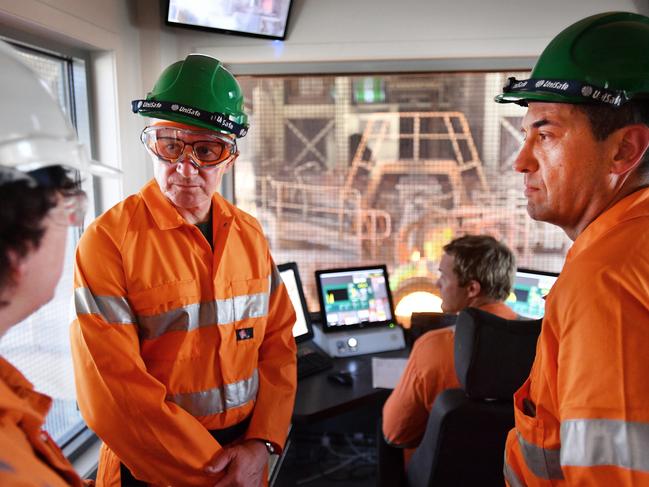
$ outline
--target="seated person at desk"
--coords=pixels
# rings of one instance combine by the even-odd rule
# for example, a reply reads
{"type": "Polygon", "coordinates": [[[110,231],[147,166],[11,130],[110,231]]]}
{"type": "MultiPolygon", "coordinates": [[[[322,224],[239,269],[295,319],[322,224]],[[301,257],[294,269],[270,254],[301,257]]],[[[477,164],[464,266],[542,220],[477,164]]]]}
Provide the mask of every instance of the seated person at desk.
{"type": "MultiPolygon", "coordinates": [[[[460,387],[455,371],[454,360],[454,326],[425,333],[414,345],[401,379],[386,402],[383,411],[383,435],[388,444],[401,448],[415,448],[419,443],[424,433],[429,413],[437,395],[445,389],[460,387]]],[[[515,319],[519,316],[504,303],[510,292],[515,272],[515,259],[510,249],[490,236],[482,235],[468,235],[454,239],[443,247],[444,252],[439,265],[440,276],[438,283],[442,300],[441,309],[446,313],[457,313],[467,307],[474,307],[507,319],[515,319]]]]}

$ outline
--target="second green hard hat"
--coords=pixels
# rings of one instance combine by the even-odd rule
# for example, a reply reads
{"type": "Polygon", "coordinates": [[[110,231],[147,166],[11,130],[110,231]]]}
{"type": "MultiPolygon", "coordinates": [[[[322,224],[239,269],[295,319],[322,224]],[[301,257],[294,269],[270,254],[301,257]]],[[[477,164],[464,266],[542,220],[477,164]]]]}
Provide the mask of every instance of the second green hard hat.
{"type": "Polygon", "coordinates": [[[511,102],[526,105],[528,101],[539,101],[580,104],[585,103],[600,103],[612,106],[620,106],[630,99],[649,98],[649,17],[629,12],[611,12],[591,16],[574,23],[556,36],[540,55],[529,80],[517,80],[511,77],[502,94],[495,97],[496,102],[505,103],[511,102]]]}
{"type": "Polygon", "coordinates": [[[233,134],[239,138],[246,134],[248,126],[248,118],[244,110],[244,98],[238,82],[219,60],[209,56],[197,54],[191,54],[184,60],[176,62],[164,70],[144,100],[133,100],[132,105],[133,111],[144,116],[168,120],[233,134]]]}

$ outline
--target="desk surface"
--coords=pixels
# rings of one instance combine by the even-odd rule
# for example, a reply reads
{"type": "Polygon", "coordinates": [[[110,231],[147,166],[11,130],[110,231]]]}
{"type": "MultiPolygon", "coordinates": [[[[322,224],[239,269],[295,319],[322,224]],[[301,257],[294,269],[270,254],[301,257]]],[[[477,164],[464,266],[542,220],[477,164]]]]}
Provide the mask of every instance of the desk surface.
{"type": "Polygon", "coordinates": [[[407,348],[402,350],[343,358],[335,358],[333,368],[299,380],[293,416],[293,423],[303,423],[321,420],[346,412],[373,401],[385,401],[392,390],[387,389],[376,389],[372,387],[372,368],[371,361],[372,357],[395,358],[403,358],[408,357],[409,352],[407,348]],[[353,378],[353,384],[349,386],[332,382],[327,377],[330,373],[342,370],[349,371],[353,378]]]}

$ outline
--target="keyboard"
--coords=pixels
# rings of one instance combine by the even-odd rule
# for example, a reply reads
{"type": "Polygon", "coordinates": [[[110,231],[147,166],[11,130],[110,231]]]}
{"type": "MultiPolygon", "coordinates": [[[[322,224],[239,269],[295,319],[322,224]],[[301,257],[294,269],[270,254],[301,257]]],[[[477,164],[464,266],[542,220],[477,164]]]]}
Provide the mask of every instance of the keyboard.
{"type": "Polygon", "coordinates": [[[329,369],[333,367],[333,362],[331,358],[321,353],[314,351],[303,354],[299,354],[297,358],[297,373],[298,379],[329,369]]]}

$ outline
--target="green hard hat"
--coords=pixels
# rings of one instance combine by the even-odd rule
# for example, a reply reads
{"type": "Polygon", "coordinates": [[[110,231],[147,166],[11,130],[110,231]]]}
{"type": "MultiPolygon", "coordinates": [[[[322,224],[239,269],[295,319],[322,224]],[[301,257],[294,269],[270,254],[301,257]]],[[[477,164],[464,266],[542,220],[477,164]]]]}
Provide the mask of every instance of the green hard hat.
{"type": "Polygon", "coordinates": [[[228,133],[241,137],[246,134],[248,126],[247,122],[248,118],[244,110],[244,98],[238,82],[219,60],[209,56],[197,54],[190,54],[186,58],[171,65],[164,70],[145,100],[132,100],[132,111],[148,117],[163,119],[228,133]]]}
{"type": "Polygon", "coordinates": [[[528,101],[540,101],[577,104],[592,103],[620,106],[632,99],[649,98],[649,17],[629,12],[610,12],[591,16],[572,24],[556,36],[543,51],[532,72],[531,79],[521,80],[510,78],[501,95],[496,96],[495,101],[502,103],[514,102],[526,106],[528,101]]]}

